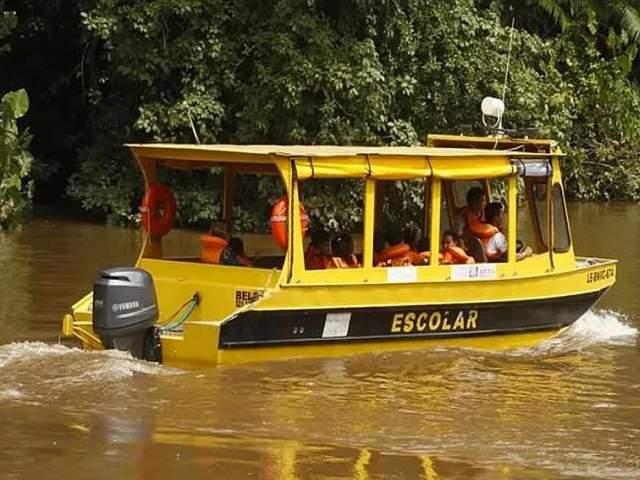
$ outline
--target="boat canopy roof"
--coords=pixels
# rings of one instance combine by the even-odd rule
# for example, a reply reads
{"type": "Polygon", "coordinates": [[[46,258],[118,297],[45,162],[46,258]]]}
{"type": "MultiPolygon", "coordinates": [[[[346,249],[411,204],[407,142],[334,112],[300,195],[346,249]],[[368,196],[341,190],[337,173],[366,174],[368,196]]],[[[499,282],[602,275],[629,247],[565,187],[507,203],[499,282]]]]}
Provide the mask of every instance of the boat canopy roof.
{"type": "Polygon", "coordinates": [[[518,173],[525,164],[548,164],[551,157],[562,155],[558,153],[527,152],[514,150],[496,150],[472,148],[412,147],[271,145],[242,145],[220,144],[205,145],[183,144],[127,144],[138,160],[154,161],[165,167],[180,169],[197,169],[218,166],[231,167],[239,171],[247,171],[259,173],[278,173],[278,162],[286,161],[295,164],[298,179],[323,178],[354,178],[371,177],[381,179],[406,179],[432,176],[447,179],[468,179],[501,177],[518,173]]]}

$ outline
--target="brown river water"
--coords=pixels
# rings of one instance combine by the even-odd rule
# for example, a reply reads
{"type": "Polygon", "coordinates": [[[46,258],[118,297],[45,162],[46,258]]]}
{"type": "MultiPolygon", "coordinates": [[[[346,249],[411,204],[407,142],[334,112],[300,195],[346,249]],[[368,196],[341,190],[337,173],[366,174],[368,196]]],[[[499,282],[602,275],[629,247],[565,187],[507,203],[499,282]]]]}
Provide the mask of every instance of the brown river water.
{"type": "Polygon", "coordinates": [[[452,479],[640,479],[640,235],[640,207],[627,205],[574,205],[569,208],[577,254],[614,257],[620,259],[618,282],[597,307],[557,338],[529,348],[500,353],[457,349],[446,349],[266,363],[192,371],[177,370],[135,360],[118,352],[85,352],[67,343],[58,344],[60,319],[72,303],[87,292],[101,267],[133,263],[139,244],[138,232],[92,224],[36,220],[18,232],[0,233],[0,479],[44,478],[175,479],[452,479]]]}

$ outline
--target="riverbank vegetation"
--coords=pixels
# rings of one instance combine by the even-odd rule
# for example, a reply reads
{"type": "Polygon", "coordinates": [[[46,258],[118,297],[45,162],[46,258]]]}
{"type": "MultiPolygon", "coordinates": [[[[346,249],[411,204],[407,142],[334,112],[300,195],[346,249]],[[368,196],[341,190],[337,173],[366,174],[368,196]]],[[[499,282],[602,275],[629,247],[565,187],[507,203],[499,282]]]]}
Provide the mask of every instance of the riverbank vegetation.
{"type": "MultiPolygon", "coordinates": [[[[576,200],[640,200],[640,95],[637,88],[640,72],[637,56],[640,22],[634,2],[609,1],[419,0],[241,0],[234,2],[219,0],[80,0],[65,2],[34,0],[17,6],[17,24],[7,38],[11,50],[0,54],[0,92],[26,87],[33,104],[24,122],[33,132],[35,201],[48,202],[67,197],[94,214],[116,223],[135,223],[143,184],[122,143],[139,141],[194,142],[194,130],[202,142],[411,145],[424,142],[428,132],[485,133],[479,121],[479,104],[484,95],[501,96],[511,33],[513,44],[506,94],[506,125],[516,129],[532,129],[558,140],[566,152],[567,195],[576,200]]],[[[219,212],[220,179],[186,173],[176,180],[181,224],[205,224],[219,212]]],[[[238,228],[264,228],[270,204],[281,193],[276,181],[245,177],[237,193],[238,228]]],[[[357,223],[359,211],[327,209],[320,197],[310,208],[312,216],[328,225],[357,223]]],[[[409,206],[419,195],[398,184],[398,205],[409,206]]],[[[347,206],[352,193],[348,182],[329,193],[347,206]]]]}

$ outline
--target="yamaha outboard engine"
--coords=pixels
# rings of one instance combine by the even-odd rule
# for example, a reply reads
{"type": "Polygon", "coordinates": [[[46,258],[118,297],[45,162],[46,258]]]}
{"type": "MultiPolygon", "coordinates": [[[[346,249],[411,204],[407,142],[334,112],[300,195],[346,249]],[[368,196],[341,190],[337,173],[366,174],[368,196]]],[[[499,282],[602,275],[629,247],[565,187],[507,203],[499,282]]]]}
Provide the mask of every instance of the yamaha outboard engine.
{"type": "Polygon", "coordinates": [[[154,326],[159,316],[157,301],[153,279],[149,273],[142,269],[130,267],[109,268],[100,272],[99,277],[94,283],[93,294],[93,329],[99,336],[105,348],[122,350],[130,352],[133,357],[152,361],[161,361],[159,330],[154,326]]]}

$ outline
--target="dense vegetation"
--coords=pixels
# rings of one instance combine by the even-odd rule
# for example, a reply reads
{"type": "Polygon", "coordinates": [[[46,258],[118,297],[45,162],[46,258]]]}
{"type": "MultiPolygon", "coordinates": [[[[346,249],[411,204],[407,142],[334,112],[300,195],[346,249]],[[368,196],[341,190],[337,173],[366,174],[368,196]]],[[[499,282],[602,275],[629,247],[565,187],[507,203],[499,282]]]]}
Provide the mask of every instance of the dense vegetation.
{"type": "MultiPolygon", "coordinates": [[[[636,84],[640,76],[636,56],[640,21],[633,2],[610,1],[420,0],[162,0],[79,0],[66,2],[37,0],[16,5],[17,16],[0,15],[0,92],[26,87],[33,103],[25,121],[33,134],[33,178],[36,183],[36,201],[47,202],[67,198],[114,223],[133,223],[143,184],[121,143],[132,141],[193,142],[193,127],[203,142],[269,143],[412,144],[423,142],[428,132],[483,131],[477,112],[484,95],[501,96],[512,21],[515,25],[510,71],[506,93],[508,127],[533,128],[558,140],[571,156],[567,163],[567,192],[576,200],[640,200],[640,97],[636,84]]],[[[192,174],[176,178],[181,224],[204,223],[219,212],[219,178],[192,174]]],[[[255,204],[268,206],[281,191],[273,179],[244,178],[238,192],[237,218],[240,228],[263,227],[268,214],[255,204]]],[[[309,208],[325,222],[346,226],[358,220],[358,209],[330,209],[319,199],[309,208]]],[[[353,185],[346,183],[329,187],[343,204],[353,204],[353,185]]],[[[420,198],[406,185],[397,200],[405,206],[420,198]]],[[[28,183],[20,180],[22,198],[29,199],[28,183]]],[[[4,182],[6,166],[0,163],[4,182]]]]}

